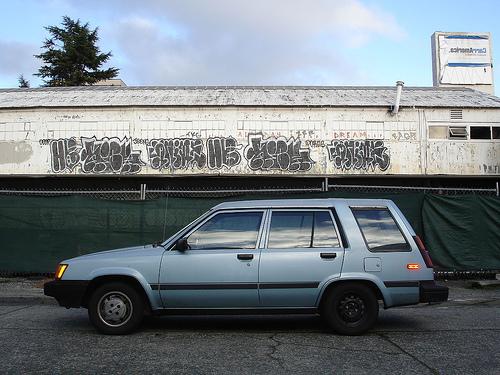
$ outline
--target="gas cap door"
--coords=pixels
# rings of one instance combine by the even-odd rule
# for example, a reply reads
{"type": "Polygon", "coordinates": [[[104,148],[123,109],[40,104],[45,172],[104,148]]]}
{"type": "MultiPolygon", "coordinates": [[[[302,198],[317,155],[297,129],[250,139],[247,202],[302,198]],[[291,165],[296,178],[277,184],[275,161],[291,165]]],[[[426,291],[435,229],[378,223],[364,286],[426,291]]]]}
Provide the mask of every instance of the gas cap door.
{"type": "Polygon", "coordinates": [[[380,272],[382,269],[381,262],[381,258],[377,257],[367,257],[365,258],[364,259],[364,268],[365,272],[380,272]]]}

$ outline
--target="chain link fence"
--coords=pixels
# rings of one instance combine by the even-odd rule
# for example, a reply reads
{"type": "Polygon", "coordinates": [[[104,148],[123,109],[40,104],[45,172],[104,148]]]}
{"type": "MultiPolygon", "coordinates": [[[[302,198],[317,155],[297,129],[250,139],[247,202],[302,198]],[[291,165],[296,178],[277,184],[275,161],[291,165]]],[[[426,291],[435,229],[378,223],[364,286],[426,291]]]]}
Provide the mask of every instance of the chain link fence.
{"type": "Polygon", "coordinates": [[[272,195],[281,196],[286,195],[318,192],[383,193],[426,193],[440,195],[470,195],[499,196],[498,182],[494,187],[489,188],[479,187],[438,187],[391,185],[343,184],[329,184],[329,178],[311,179],[311,183],[303,184],[294,184],[289,182],[284,184],[267,184],[256,188],[253,183],[250,188],[245,188],[244,183],[232,185],[212,183],[202,186],[191,185],[181,186],[166,186],[162,187],[157,184],[150,185],[145,183],[138,184],[138,188],[127,186],[120,187],[120,183],[115,183],[118,188],[102,187],[80,188],[75,186],[69,187],[46,187],[28,188],[18,187],[6,189],[0,188],[0,195],[46,196],[82,195],[91,198],[117,200],[148,200],[161,198],[166,196],[188,198],[199,198],[203,197],[212,198],[234,197],[239,195],[252,194],[272,195]]]}
{"type": "Polygon", "coordinates": [[[140,188],[136,190],[113,190],[101,189],[97,190],[61,189],[54,190],[0,189],[0,195],[42,196],[47,197],[53,196],[82,195],[90,198],[118,200],[148,200],[160,198],[167,196],[173,197],[190,198],[198,198],[202,197],[211,198],[216,198],[229,197],[250,194],[275,195],[280,196],[284,195],[308,193],[326,191],[322,188],[296,188],[268,187],[256,189],[243,189],[239,188],[229,189],[202,189],[196,188],[154,189],[156,188],[148,189],[146,185],[142,184],[140,188]]]}
{"type": "Polygon", "coordinates": [[[366,192],[392,193],[405,192],[414,192],[427,193],[441,195],[459,195],[470,194],[492,196],[499,196],[498,183],[496,188],[464,188],[452,187],[454,188],[438,187],[412,186],[401,186],[379,185],[350,185],[338,184],[330,185],[329,183],[328,188],[329,191],[341,190],[339,191],[366,192]]]}

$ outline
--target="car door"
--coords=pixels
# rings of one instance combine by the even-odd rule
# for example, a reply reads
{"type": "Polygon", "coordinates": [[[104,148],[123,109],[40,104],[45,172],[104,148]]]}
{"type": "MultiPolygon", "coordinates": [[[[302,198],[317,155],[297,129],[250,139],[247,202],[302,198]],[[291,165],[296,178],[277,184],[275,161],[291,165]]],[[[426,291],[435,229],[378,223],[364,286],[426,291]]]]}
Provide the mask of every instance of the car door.
{"type": "Polygon", "coordinates": [[[332,211],[327,209],[272,209],[270,213],[270,217],[265,245],[261,252],[259,276],[259,291],[262,307],[314,307],[319,294],[320,290],[325,281],[340,276],[344,252],[338,233],[332,211]]]}
{"type": "Polygon", "coordinates": [[[257,246],[262,232],[264,210],[245,210],[243,211],[224,211],[216,212],[198,225],[184,236],[187,240],[188,250],[182,251],[173,249],[167,252],[162,261],[159,278],[160,284],[159,288],[163,305],[167,308],[220,308],[259,307],[258,286],[258,268],[260,252],[257,246]]]}

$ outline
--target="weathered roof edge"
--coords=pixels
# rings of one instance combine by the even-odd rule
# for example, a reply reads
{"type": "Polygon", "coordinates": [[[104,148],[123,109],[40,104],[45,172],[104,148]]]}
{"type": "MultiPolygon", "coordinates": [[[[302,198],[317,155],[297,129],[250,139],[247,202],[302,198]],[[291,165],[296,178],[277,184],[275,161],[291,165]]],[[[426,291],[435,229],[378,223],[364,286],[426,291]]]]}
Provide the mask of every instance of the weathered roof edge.
{"type": "MultiPolygon", "coordinates": [[[[102,86],[89,85],[85,86],[44,87],[26,88],[0,88],[0,92],[15,92],[46,91],[78,91],[82,90],[115,91],[148,90],[222,90],[226,89],[237,90],[284,90],[288,89],[293,90],[392,90],[396,90],[396,86],[328,86],[320,85],[316,86],[312,85],[303,86],[297,85],[270,86],[262,85],[263,86],[255,85],[238,85],[234,86],[230,85],[169,85],[147,86],[102,86]]],[[[467,87],[445,87],[423,86],[404,86],[403,90],[441,91],[470,91],[479,93],[490,96],[495,96],[467,87]]]]}
{"type": "MultiPolygon", "coordinates": [[[[267,107],[338,108],[387,108],[394,104],[396,90],[395,86],[129,86],[125,87],[115,86],[74,86],[72,87],[52,87],[0,89],[0,109],[76,108],[88,107],[93,108],[169,107],[267,107]]],[[[400,107],[405,108],[500,108],[500,98],[471,88],[459,87],[404,87],[400,107]]]]}

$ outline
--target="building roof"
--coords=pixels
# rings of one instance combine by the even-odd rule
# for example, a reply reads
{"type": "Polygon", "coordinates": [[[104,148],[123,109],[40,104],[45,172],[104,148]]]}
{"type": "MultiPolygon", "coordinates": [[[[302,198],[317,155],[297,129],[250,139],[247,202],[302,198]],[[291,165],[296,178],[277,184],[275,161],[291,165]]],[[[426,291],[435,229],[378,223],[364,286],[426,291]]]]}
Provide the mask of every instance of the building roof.
{"type": "MultiPolygon", "coordinates": [[[[295,107],[391,107],[395,102],[396,87],[331,87],[310,86],[303,87],[293,86],[224,86],[201,87],[191,86],[175,87],[171,86],[159,87],[154,86],[144,87],[123,87],[85,86],[83,87],[65,87],[10,89],[0,89],[0,109],[18,108],[65,107],[146,107],[155,106],[210,106],[295,107]]],[[[401,107],[450,107],[473,108],[500,108],[500,98],[489,94],[467,88],[423,87],[403,87],[401,102],[401,107]]]]}

